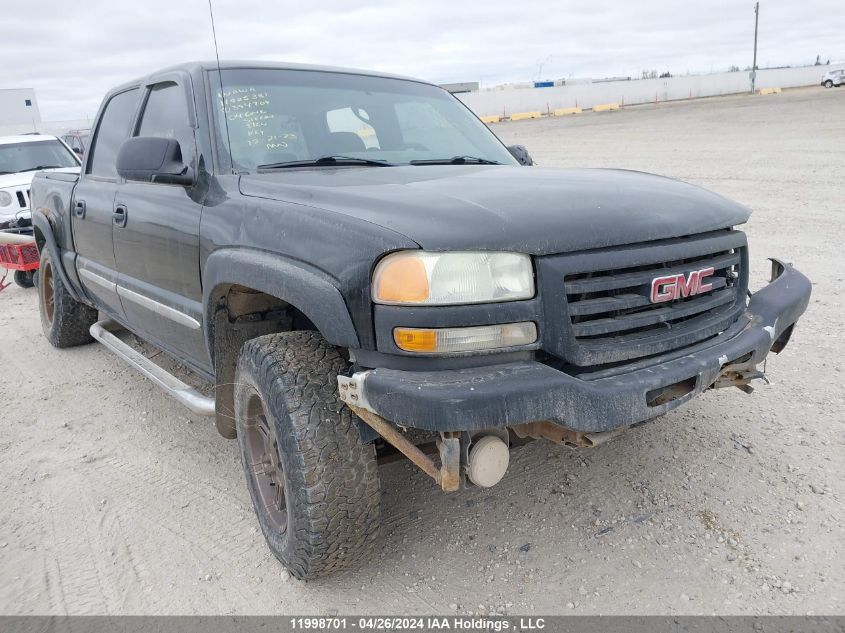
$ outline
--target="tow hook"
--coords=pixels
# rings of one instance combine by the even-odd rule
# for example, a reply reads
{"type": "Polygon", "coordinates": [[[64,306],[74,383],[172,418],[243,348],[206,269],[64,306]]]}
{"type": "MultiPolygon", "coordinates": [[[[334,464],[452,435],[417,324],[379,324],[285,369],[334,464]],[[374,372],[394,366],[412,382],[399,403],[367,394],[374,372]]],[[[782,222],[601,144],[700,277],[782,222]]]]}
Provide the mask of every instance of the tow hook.
{"type": "Polygon", "coordinates": [[[363,421],[440,485],[442,490],[449,492],[459,490],[461,482],[460,466],[461,460],[461,444],[458,432],[442,432],[437,442],[440,458],[439,466],[427,455],[405,437],[395,425],[377,414],[372,408],[366,397],[364,385],[368,372],[359,372],[350,377],[338,375],[338,387],[341,400],[363,421]]]}
{"type": "Polygon", "coordinates": [[[506,429],[487,429],[470,432],[464,431],[451,431],[441,432],[437,444],[440,460],[439,466],[427,455],[405,437],[396,425],[380,416],[373,408],[366,396],[364,385],[369,372],[364,371],[350,376],[338,375],[338,387],[341,400],[365,423],[439,484],[444,491],[455,491],[461,488],[462,470],[469,481],[480,487],[492,487],[502,479],[509,465],[509,436],[506,429]]]}
{"type": "Polygon", "coordinates": [[[754,365],[741,364],[725,366],[712,386],[717,389],[719,388],[736,387],[750,395],[755,389],[749,384],[752,380],[761,379],[770,384],[764,370],[762,371],[754,365]]]}

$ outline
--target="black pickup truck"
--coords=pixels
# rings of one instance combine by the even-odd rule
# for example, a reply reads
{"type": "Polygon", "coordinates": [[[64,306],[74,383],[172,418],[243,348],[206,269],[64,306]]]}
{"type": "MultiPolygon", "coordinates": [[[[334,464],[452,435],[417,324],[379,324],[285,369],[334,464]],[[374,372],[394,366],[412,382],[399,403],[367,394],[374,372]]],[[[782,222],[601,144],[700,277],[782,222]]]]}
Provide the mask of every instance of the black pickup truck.
{"type": "Polygon", "coordinates": [[[520,145],[508,148],[459,101],[439,87],[413,79],[340,69],[257,63],[190,64],[167,69],[110,91],[100,108],[81,175],[39,173],[32,184],[35,234],[41,252],[40,309],[44,334],[58,348],[99,340],[197,413],[214,416],[219,433],[238,440],[246,477],[261,528],[272,551],[295,576],[306,579],[338,569],[366,555],[378,532],[380,490],[377,465],[381,456],[404,454],[448,492],[465,485],[492,486],[506,473],[509,446],[540,438],[575,447],[593,446],[629,427],[670,411],[707,389],[732,386],[749,392],[769,351],[781,352],[808,303],[812,285],[791,266],[773,259],[771,284],[751,295],[746,235],[735,228],[748,220],[749,210],[714,193],[668,178],[622,170],[540,168],[520,145]],[[211,383],[207,396],[136,352],[119,330],[127,330],[164,351],[211,383]]]}

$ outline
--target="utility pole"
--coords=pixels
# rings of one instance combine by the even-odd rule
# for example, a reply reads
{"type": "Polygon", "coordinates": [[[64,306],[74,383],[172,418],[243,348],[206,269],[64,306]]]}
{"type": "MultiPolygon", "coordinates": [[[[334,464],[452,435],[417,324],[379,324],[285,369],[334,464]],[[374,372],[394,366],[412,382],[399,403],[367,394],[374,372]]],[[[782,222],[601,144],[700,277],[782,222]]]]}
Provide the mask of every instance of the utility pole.
{"type": "Polygon", "coordinates": [[[542,81],[542,70],[544,65],[548,62],[552,60],[553,56],[551,54],[546,57],[538,61],[537,66],[537,82],[542,81]]]}
{"type": "Polygon", "coordinates": [[[759,18],[759,1],[755,3],[755,18],[754,41],[753,59],[752,68],[750,75],[751,83],[751,93],[755,93],[755,87],[757,64],[756,62],[757,56],[758,22],[759,18]]]}

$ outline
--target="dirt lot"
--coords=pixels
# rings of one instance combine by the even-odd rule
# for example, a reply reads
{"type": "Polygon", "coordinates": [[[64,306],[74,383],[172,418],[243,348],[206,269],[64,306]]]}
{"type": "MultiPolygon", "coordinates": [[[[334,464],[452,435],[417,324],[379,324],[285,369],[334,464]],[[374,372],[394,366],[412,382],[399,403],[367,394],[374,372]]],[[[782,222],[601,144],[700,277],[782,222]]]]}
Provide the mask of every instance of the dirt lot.
{"type": "Polygon", "coordinates": [[[221,439],[208,421],[192,416],[103,349],[94,345],[63,352],[52,349],[40,334],[35,292],[12,287],[0,296],[0,394],[3,434],[0,445],[0,608],[1,614],[280,613],[590,613],[799,614],[842,613],[845,595],[843,525],[845,410],[842,387],[845,169],[845,90],[813,88],[764,97],[733,97],[625,109],[621,112],[497,125],[494,129],[508,142],[523,142],[542,165],[609,166],[657,172],[702,185],[745,203],[756,211],[747,227],[753,263],[752,288],[764,284],[769,254],[794,262],[815,281],[812,303],[786,352],[767,364],[771,382],[749,396],[735,390],[708,393],[684,408],[586,453],[537,442],[514,451],[511,469],[499,487],[445,495],[405,462],[383,467],[383,534],[379,558],[362,568],[308,584],[290,579],[265,547],[254,518],[234,443],[221,439]]]}

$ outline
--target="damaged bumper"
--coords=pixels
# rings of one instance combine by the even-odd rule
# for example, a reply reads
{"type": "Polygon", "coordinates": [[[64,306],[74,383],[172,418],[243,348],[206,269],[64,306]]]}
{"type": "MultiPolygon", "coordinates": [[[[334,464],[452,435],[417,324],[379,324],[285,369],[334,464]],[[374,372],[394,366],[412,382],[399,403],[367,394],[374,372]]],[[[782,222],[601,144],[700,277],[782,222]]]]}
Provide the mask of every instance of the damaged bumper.
{"type": "Polygon", "coordinates": [[[807,307],[811,291],[810,281],[791,266],[773,260],[772,282],[751,297],[746,311],[733,326],[716,337],[675,354],[636,363],[578,378],[536,361],[524,361],[478,368],[423,372],[376,369],[340,378],[341,397],[349,404],[372,412],[398,425],[436,431],[467,431],[517,425],[537,421],[550,421],[578,432],[598,433],[632,425],[666,413],[711,387],[736,386],[746,389],[749,381],[763,376],[757,367],[771,351],[779,352],[788,342],[793,326],[807,307]]]}

